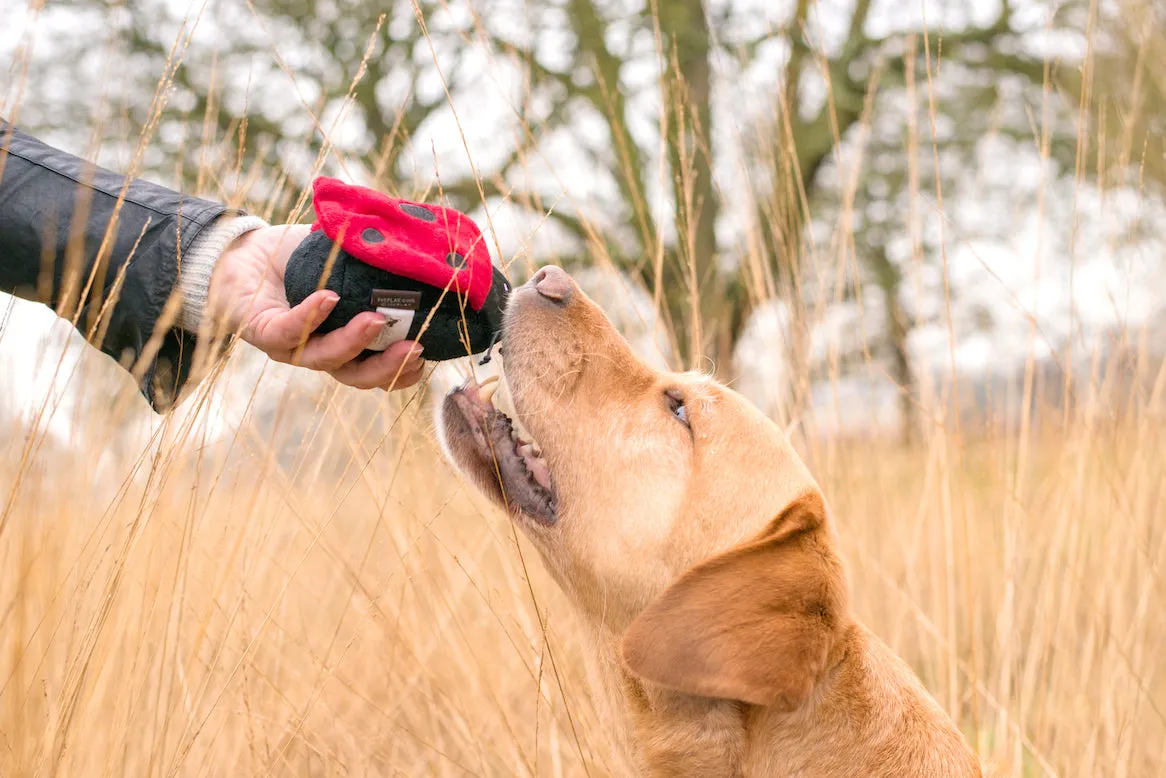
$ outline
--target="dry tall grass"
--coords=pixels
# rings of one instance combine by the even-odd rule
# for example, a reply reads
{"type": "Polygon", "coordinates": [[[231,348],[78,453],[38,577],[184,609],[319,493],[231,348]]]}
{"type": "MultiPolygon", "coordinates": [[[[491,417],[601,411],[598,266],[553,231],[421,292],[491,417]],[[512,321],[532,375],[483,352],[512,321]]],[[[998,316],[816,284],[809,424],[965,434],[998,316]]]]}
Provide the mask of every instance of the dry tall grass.
{"type": "MultiPolygon", "coordinates": [[[[531,549],[505,520],[452,475],[435,446],[425,390],[369,398],[331,389],[298,401],[227,440],[205,441],[176,414],[149,447],[123,451],[99,479],[93,469],[137,411],[125,383],[90,375],[88,387],[122,387],[60,450],[23,427],[0,433],[0,775],[186,775],[621,776],[628,768],[589,700],[585,668],[587,638],[531,549]],[[297,421],[306,413],[325,422],[307,427],[297,421]]],[[[1108,414],[1115,396],[1128,391],[1131,367],[1115,361],[1079,387],[1071,411],[1048,410],[975,429],[934,417],[912,449],[885,442],[799,436],[797,443],[835,509],[859,616],[910,662],[1000,776],[1150,776],[1166,773],[1166,581],[1164,374],[1142,376],[1119,418],[1108,414]]]]}
{"type": "MultiPolygon", "coordinates": [[[[84,461],[95,459],[107,442],[80,435],[72,455],[24,454],[19,436],[2,448],[6,508],[0,544],[3,655],[0,659],[0,773],[7,775],[624,775],[626,769],[589,701],[584,668],[587,639],[530,548],[502,516],[472,496],[440,460],[421,395],[383,398],[377,411],[394,423],[389,435],[361,426],[344,392],[324,401],[328,423],[305,441],[300,462],[275,462],[282,435],[219,441],[201,449],[175,429],[112,498],[92,486],[84,461]]],[[[965,445],[938,427],[918,449],[905,451],[881,442],[818,441],[802,448],[834,504],[859,615],[907,659],[1002,775],[1149,776],[1162,771],[1166,693],[1161,647],[1166,628],[1162,571],[1166,542],[1161,513],[1166,468],[1160,415],[1148,411],[1121,427],[1082,418],[1042,434],[1000,431],[965,445]]]]}

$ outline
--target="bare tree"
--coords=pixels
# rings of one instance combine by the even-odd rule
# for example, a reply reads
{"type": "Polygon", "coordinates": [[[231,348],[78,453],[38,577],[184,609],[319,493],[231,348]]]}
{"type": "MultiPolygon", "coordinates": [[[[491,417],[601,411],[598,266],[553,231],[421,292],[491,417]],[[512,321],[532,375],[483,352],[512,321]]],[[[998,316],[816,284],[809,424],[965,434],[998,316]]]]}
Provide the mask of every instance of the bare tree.
{"type": "MultiPolygon", "coordinates": [[[[752,306],[774,291],[799,309],[805,229],[816,202],[824,168],[889,95],[902,95],[913,81],[914,99],[930,102],[938,123],[955,130],[932,139],[929,120],[915,129],[921,134],[913,153],[969,147],[988,128],[1007,89],[1026,106],[1040,106],[1044,88],[1051,90],[1059,121],[1079,88],[1075,62],[1066,68],[1025,47],[1033,26],[1018,30],[1013,5],[1005,2],[991,21],[941,31],[915,28],[874,35],[869,32],[875,3],[863,0],[852,5],[842,41],[828,46],[815,40],[817,6],[798,1],[789,16],[750,36],[735,35],[733,3],[714,10],[698,0],[656,0],[639,9],[591,0],[545,3],[547,13],[531,21],[530,39],[536,41],[549,24],[571,41],[551,55],[492,34],[491,44],[525,68],[529,93],[545,101],[543,133],[563,130],[563,117],[585,115],[603,126],[607,143],[598,150],[581,143],[598,172],[612,181],[613,201],[600,219],[558,202],[550,215],[592,251],[640,277],[656,294],[687,364],[709,355],[723,369],[752,306]],[[719,145],[717,97],[733,90],[713,65],[722,60],[747,68],[768,45],[785,51],[784,64],[772,79],[777,104],[771,118],[754,117],[770,129],[750,149],[763,172],[754,183],[758,213],[752,223],[762,233],[763,262],[745,261],[717,240],[717,225],[725,216],[716,172],[725,150],[719,145]],[[646,63],[655,70],[655,78],[634,80],[628,74],[646,63]],[[634,132],[645,124],[645,105],[649,105],[654,133],[634,132]],[[663,166],[663,188],[653,189],[655,166],[663,166]],[[653,211],[653,199],[663,194],[671,205],[653,211]],[[654,218],[665,211],[670,225],[654,218]]],[[[543,210],[560,199],[553,191],[526,190],[521,173],[528,149],[491,174],[482,193],[543,210]]],[[[993,131],[1032,135],[1023,107],[1018,120],[993,131]]],[[[1079,16],[1065,10],[1053,19],[1058,28],[1084,28],[1079,16]]],[[[476,182],[460,182],[449,191],[471,199],[477,195],[476,182]]],[[[893,133],[905,144],[906,113],[893,133]]],[[[1057,126],[1073,136],[1071,124],[1057,126]]]]}

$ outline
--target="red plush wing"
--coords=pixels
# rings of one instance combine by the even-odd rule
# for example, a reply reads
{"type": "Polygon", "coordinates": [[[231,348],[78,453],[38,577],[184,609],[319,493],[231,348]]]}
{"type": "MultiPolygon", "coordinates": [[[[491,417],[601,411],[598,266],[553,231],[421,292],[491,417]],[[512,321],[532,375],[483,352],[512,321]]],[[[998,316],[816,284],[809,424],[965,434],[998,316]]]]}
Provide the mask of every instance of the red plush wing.
{"type": "Polygon", "coordinates": [[[469,217],[454,209],[391,198],[368,188],[346,184],[336,179],[321,176],[313,182],[314,206],[317,216],[316,229],[320,229],[352,256],[372,266],[465,296],[473,310],[479,310],[486,300],[492,281],[491,259],[479,228],[469,217]]]}

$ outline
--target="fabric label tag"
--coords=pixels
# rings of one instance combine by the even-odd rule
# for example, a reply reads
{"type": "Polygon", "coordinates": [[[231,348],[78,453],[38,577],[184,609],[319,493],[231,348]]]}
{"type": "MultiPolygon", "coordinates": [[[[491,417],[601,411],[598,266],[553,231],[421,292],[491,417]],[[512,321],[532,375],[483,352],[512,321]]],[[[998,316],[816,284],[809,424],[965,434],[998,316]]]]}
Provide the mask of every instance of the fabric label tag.
{"type": "Polygon", "coordinates": [[[382,351],[392,344],[403,340],[407,337],[416,312],[420,308],[421,292],[411,291],[373,289],[370,302],[373,308],[387,319],[381,332],[367,348],[371,350],[382,351]]]}

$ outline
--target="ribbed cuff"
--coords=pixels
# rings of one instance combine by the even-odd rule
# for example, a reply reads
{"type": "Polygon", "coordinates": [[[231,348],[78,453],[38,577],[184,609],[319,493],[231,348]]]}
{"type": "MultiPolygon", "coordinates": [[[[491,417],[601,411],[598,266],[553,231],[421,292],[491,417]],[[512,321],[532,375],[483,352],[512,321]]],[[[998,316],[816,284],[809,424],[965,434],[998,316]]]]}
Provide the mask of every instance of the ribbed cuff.
{"type": "Polygon", "coordinates": [[[183,256],[179,281],[183,302],[180,327],[187,332],[197,333],[205,311],[211,279],[216,263],[230,244],[247,232],[269,226],[263,219],[253,216],[222,216],[204,230],[183,256]]]}

